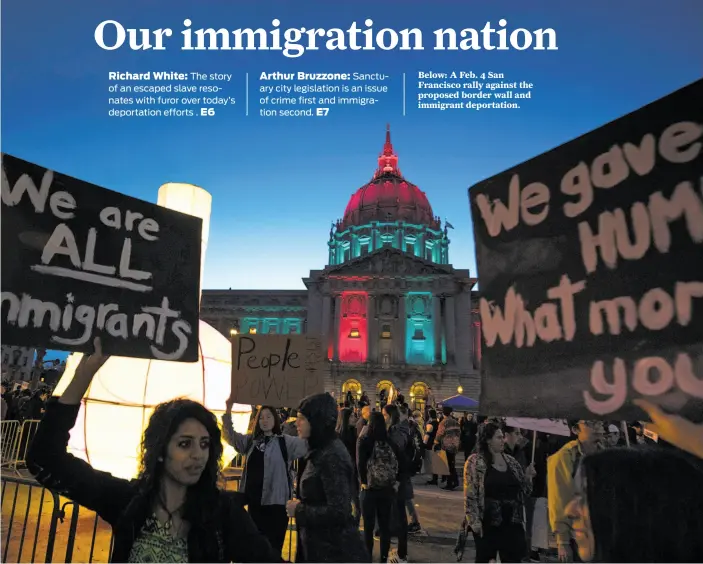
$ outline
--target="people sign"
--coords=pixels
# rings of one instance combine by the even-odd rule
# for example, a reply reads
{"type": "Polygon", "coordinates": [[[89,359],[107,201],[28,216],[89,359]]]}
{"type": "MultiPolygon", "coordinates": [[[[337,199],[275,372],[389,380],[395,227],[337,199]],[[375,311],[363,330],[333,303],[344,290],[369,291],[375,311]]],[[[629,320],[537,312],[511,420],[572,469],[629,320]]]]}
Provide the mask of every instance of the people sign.
{"type": "Polygon", "coordinates": [[[634,398],[650,398],[671,411],[690,412],[703,398],[703,174],[703,81],[698,81],[637,111],[470,188],[469,195],[475,234],[483,343],[481,411],[487,413],[541,418],[545,417],[636,419],[643,415],[631,402],[634,398]]]}
{"type": "Polygon", "coordinates": [[[202,220],[117,193],[4,154],[2,159],[2,338],[4,343],[92,353],[94,337],[101,336],[106,354],[176,361],[196,361],[198,357],[198,324],[201,239],[202,220]]]}
{"type": "Polygon", "coordinates": [[[232,399],[237,403],[244,404],[294,408],[308,395],[324,392],[325,358],[321,338],[305,335],[277,335],[243,334],[233,336],[232,369],[232,399]]]}

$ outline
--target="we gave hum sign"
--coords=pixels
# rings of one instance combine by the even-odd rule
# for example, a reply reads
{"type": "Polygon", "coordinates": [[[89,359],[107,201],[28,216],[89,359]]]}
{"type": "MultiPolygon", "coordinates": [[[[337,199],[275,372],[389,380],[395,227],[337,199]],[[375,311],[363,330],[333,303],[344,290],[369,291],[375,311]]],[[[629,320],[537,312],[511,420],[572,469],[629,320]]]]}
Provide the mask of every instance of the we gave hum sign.
{"type": "Polygon", "coordinates": [[[4,154],[2,160],[2,343],[86,352],[93,352],[93,337],[101,336],[105,353],[122,356],[178,361],[196,361],[198,357],[198,317],[202,220],[117,193],[4,154]]]}
{"type": "Polygon", "coordinates": [[[632,404],[632,399],[645,397],[686,416],[703,415],[703,179],[703,81],[698,81],[637,111],[477,185],[469,190],[478,265],[483,343],[481,412],[507,416],[628,419],[640,419],[644,414],[632,404]]]}

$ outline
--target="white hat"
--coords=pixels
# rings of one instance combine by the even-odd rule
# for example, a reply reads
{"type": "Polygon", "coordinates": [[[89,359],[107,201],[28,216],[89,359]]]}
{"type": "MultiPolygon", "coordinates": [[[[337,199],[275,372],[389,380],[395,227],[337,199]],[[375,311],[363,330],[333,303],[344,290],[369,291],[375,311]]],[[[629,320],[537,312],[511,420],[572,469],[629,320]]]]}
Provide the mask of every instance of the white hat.
{"type": "Polygon", "coordinates": [[[611,434],[619,434],[619,430],[617,426],[613,424],[610,424],[608,428],[608,432],[611,434]]]}

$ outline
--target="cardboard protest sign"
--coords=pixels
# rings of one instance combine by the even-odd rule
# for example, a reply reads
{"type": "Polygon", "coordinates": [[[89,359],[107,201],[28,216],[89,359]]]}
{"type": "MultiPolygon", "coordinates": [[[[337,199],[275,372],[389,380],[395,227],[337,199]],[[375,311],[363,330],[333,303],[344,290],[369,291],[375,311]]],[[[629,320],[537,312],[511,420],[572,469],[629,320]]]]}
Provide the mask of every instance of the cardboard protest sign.
{"type": "Polygon", "coordinates": [[[703,81],[698,81],[626,116],[468,189],[474,228],[481,298],[479,302],[483,341],[481,410],[485,413],[542,418],[640,419],[643,413],[630,402],[643,396],[687,417],[701,417],[703,393],[703,141],[703,81]]]}
{"type": "Polygon", "coordinates": [[[506,425],[521,429],[568,437],[571,433],[566,420],[560,419],[546,419],[524,418],[506,417],[506,425]]]}
{"type": "Polygon", "coordinates": [[[426,450],[423,455],[423,464],[422,473],[427,474],[434,474],[444,476],[449,475],[449,469],[446,452],[442,451],[436,452],[430,450],[426,450]]]}
{"type": "Polygon", "coordinates": [[[85,352],[93,352],[93,337],[101,336],[105,353],[121,356],[192,362],[198,359],[199,286],[202,220],[99,187],[8,155],[2,154],[2,338],[4,343],[85,352]]]}
{"type": "Polygon", "coordinates": [[[305,335],[270,335],[244,334],[233,337],[232,372],[232,398],[237,403],[255,405],[270,405],[274,407],[296,408],[302,399],[309,395],[324,392],[325,357],[321,338],[305,335]]]}

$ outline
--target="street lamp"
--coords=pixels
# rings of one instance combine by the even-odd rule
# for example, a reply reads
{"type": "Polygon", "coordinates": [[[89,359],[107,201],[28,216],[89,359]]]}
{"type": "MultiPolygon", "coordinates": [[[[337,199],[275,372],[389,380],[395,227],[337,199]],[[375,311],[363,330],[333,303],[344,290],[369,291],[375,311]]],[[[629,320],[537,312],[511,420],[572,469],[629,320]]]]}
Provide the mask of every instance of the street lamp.
{"type": "Polygon", "coordinates": [[[460,384],[457,389],[458,394],[462,394],[463,392],[463,388],[460,384]]]}

